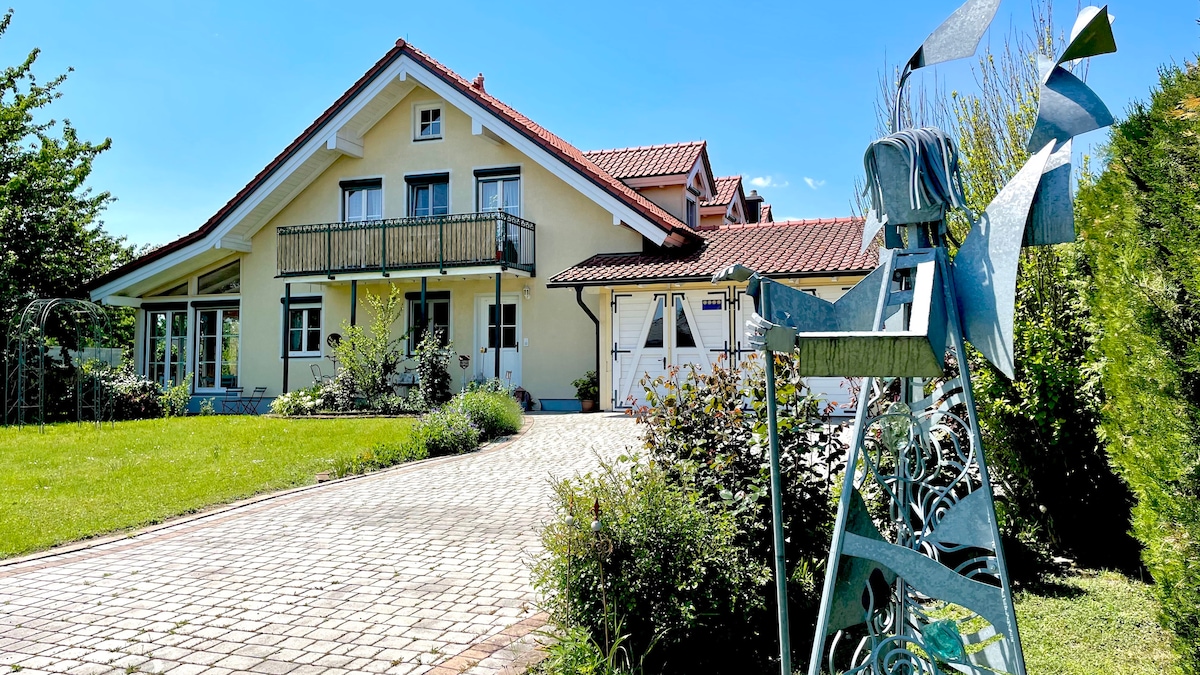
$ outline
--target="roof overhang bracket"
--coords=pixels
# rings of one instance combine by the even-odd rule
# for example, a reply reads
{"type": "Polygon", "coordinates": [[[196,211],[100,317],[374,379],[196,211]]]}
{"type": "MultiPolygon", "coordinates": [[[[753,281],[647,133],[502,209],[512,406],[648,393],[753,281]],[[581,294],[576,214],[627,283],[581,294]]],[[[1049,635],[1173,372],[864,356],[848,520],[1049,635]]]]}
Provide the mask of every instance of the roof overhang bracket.
{"type": "Polygon", "coordinates": [[[472,134],[486,140],[498,145],[502,144],[502,139],[483,124],[482,120],[476,118],[472,118],[472,134]]]}
{"type": "Polygon", "coordinates": [[[363,157],[364,143],[362,136],[358,135],[343,127],[339,129],[327,139],[326,145],[326,149],[351,157],[360,159],[363,157]]]}
{"type": "Polygon", "coordinates": [[[217,241],[213,248],[216,249],[224,249],[241,252],[248,253],[252,250],[251,242],[236,236],[225,236],[217,241]]]}

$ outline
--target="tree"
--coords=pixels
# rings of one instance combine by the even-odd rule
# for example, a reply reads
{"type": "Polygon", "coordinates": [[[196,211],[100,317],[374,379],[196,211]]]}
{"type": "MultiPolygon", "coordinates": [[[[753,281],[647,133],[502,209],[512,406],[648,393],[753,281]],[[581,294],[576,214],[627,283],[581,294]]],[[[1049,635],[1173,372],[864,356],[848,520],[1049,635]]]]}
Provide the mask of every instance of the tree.
{"type": "Polygon", "coordinates": [[[1088,297],[1098,333],[1096,363],[1105,394],[1102,430],[1110,454],[1137,497],[1133,520],[1135,533],[1144,545],[1143,559],[1154,580],[1164,626],[1173,632],[1184,673],[1200,674],[1200,270],[1200,183],[1200,65],[1165,67],[1148,103],[1137,103],[1113,130],[1106,168],[1097,176],[1085,176],[1077,203],[1085,245],[1096,278],[1088,297]]]}
{"type": "MultiPolygon", "coordinates": [[[[104,231],[98,217],[114,198],[107,192],[94,193],[86,184],[96,157],[111,147],[111,138],[98,143],[81,140],[69,121],[37,120],[35,114],[63,95],[59,90],[67,75],[62,74],[41,85],[32,71],[40,51],[34,48],[21,64],[5,68],[0,75],[0,325],[4,325],[32,299],[55,297],[81,297],[85,284],[133,258],[134,252],[123,237],[113,237],[104,231]]],[[[113,311],[113,325],[121,328],[110,339],[133,341],[126,312],[113,311]]],[[[13,15],[11,10],[0,19],[0,38],[7,31],[13,15]]]]}
{"type": "MultiPolygon", "coordinates": [[[[1006,535],[1041,554],[1054,553],[1072,556],[1085,566],[1114,567],[1130,571],[1138,566],[1137,544],[1128,533],[1132,495],[1111,467],[1099,434],[1100,390],[1094,370],[1089,368],[1091,319],[1085,293],[1092,275],[1077,243],[1024,249],[1018,277],[1014,333],[1015,376],[1011,381],[977,354],[969,355],[980,424],[994,480],[1001,490],[997,505],[1006,535]]],[[[1036,122],[1040,81],[1036,60],[1038,53],[1050,56],[1063,47],[1062,37],[1055,34],[1050,0],[1032,1],[1033,31],[1027,35],[1009,34],[999,51],[986,47],[974,69],[978,88],[968,93],[918,89],[916,106],[905,100],[902,118],[946,128],[957,140],[967,206],[980,214],[1030,157],[1025,145],[1036,122]]],[[[955,240],[962,242],[971,224],[957,212],[949,221],[955,240]]],[[[891,118],[890,95],[881,97],[880,117],[891,118]]]]}

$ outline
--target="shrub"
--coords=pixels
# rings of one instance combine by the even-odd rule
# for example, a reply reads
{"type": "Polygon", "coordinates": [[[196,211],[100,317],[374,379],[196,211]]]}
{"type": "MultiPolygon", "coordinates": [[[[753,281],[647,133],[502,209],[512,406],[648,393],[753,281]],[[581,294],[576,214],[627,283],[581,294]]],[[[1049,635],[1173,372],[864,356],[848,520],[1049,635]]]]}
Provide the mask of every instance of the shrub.
{"type": "Polygon", "coordinates": [[[515,388],[503,380],[495,378],[473,380],[466,385],[465,392],[487,392],[512,394],[515,388]]]}
{"type": "Polygon", "coordinates": [[[424,416],[418,426],[417,435],[430,456],[460,454],[474,450],[478,447],[480,439],[479,430],[472,425],[469,418],[463,413],[448,408],[434,411],[424,416]]]}
{"type": "Polygon", "coordinates": [[[287,416],[300,416],[313,415],[323,409],[325,402],[322,396],[323,388],[319,385],[315,384],[307,388],[296,390],[282,394],[274,399],[269,406],[272,414],[287,416]]]}
{"type": "Polygon", "coordinates": [[[407,397],[396,394],[384,394],[365,403],[371,411],[384,415],[399,415],[420,413],[426,409],[418,390],[413,389],[407,397]]]}
{"type": "Polygon", "coordinates": [[[181,383],[170,387],[163,391],[160,398],[163,415],[167,417],[183,416],[187,414],[191,396],[190,384],[191,380],[190,372],[181,383]]]}
{"type": "Polygon", "coordinates": [[[332,467],[334,474],[338,477],[361,474],[409,462],[425,459],[430,455],[418,435],[414,435],[398,443],[379,443],[351,458],[335,460],[332,467]]]}
{"type": "Polygon", "coordinates": [[[118,368],[106,368],[99,370],[97,374],[102,386],[108,389],[112,397],[113,407],[113,418],[118,421],[156,418],[164,416],[161,398],[162,392],[160,385],[137,374],[130,362],[125,362],[118,368]]]}
{"type": "Polygon", "coordinates": [[[448,346],[443,346],[444,331],[440,329],[426,331],[416,350],[418,366],[419,390],[427,409],[433,409],[446,403],[453,397],[450,384],[451,379],[449,367],[455,352],[448,346]]]}
{"type": "Polygon", "coordinates": [[[523,419],[523,412],[520,405],[511,394],[485,391],[474,391],[460,394],[453,399],[449,407],[460,411],[468,417],[472,424],[479,429],[482,440],[488,440],[520,431],[523,419]]]}
{"type": "Polygon", "coordinates": [[[588,370],[584,376],[573,381],[572,384],[576,389],[576,398],[582,401],[584,400],[597,401],[599,398],[599,379],[596,370],[588,370]]]}
{"type": "Polygon", "coordinates": [[[542,532],[542,542],[549,555],[535,566],[534,581],[555,621],[562,626],[583,626],[602,654],[611,652],[615,641],[623,636],[631,661],[646,656],[648,672],[715,672],[725,664],[739,672],[749,672],[745,626],[747,617],[763,608],[770,581],[769,569],[739,545],[739,521],[732,511],[671,480],[658,465],[634,460],[619,465],[604,465],[601,472],[554,484],[555,500],[560,516],[542,532]]]}
{"type": "Polygon", "coordinates": [[[402,296],[400,290],[393,286],[389,286],[390,291],[386,297],[366,291],[365,300],[372,317],[368,331],[360,325],[342,324],[342,339],[332,348],[341,367],[337,377],[339,390],[337,400],[339,410],[350,410],[355,408],[359,400],[369,400],[392,392],[390,380],[401,360],[400,338],[392,338],[391,329],[401,316],[402,296]]]}
{"type": "Polygon", "coordinates": [[[212,416],[217,414],[215,407],[215,400],[212,398],[206,398],[201,401],[199,408],[199,415],[204,416],[212,416]]]}

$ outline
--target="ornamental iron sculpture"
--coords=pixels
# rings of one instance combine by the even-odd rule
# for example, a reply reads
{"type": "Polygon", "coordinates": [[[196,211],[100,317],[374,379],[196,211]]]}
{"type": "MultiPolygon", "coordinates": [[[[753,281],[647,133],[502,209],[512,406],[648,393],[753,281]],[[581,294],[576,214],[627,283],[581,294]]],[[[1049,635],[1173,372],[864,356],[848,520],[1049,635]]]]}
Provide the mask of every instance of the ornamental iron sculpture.
{"type": "Polygon", "coordinates": [[[1075,240],[1070,183],[1072,137],[1111,124],[1114,119],[1099,98],[1063,64],[1116,51],[1107,8],[1083,8],[1060,59],[1038,61],[1041,81],[1038,116],[1028,146],[1032,156],[978,217],[965,206],[954,139],[938,128],[900,129],[900,105],[906,80],[916,69],[973,55],[998,8],[1000,0],[969,0],[935,30],[905,65],[898,84],[891,134],[870,144],[864,159],[870,208],[864,221],[864,249],[882,233],[879,267],[834,303],[765,279],[739,264],[714,275],[713,282],[746,281],[757,310],[747,324],[747,341],[766,354],[772,492],[782,673],[791,675],[774,388],[774,352],[794,353],[801,375],[863,377],[824,584],[821,609],[808,672],[856,675],[940,675],[948,672],[1026,674],[965,350],[966,340],[1008,377],[1013,377],[1013,321],[1020,248],[1075,240]],[[957,208],[972,226],[951,260],[946,213],[957,208]]]}
{"type": "Polygon", "coordinates": [[[113,417],[112,391],[101,380],[98,369],[85,367],[88,361],[104,361],[102,342],[108,333],[109,319],[105,311],[97,304],[77,299],[56,298],[34,300],[27,305],[10,327],[5,357],[4,425],[36,424],[43,427],[47,420],[48,395],[52,394],[47,377],[55,368],[68,371],[65,378],[73,389],[74,421],[111,421],[113,417]],[[55,341],[47,331],[48,326],[59,339],[55,341]]]}

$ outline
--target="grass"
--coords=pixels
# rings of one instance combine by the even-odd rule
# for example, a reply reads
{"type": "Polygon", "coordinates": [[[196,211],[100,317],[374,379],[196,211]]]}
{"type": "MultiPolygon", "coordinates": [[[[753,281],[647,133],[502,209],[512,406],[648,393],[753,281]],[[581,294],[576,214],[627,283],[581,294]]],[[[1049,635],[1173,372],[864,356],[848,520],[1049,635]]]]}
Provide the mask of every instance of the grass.
{"type": "Polygon", "coordinates": [[[282,419],[247,416],[223,416],[144,420],[104,426],[65,424],[47,426],[42,434],[36,427],[0,428],[0,558],[24,554],[92,536],[160,522],[171,517],[266,492],[313,483],[316,473],[345,463],[378,443],[397,444],[413,432],[413,419],[282,419]]]}
{"type": "Polygon", "coordinates": [[[1167,675],[1178,672],[1169,637],[1156,621],[1157,604],[1146,585],[1115,573],[1083,572],[1076,576],[1048,578],[1036,587],[1018,593],[1015,599],[1017,616],[1029,675],[1093,675],[1099,673],[1127,675],[1167,675]]]}

